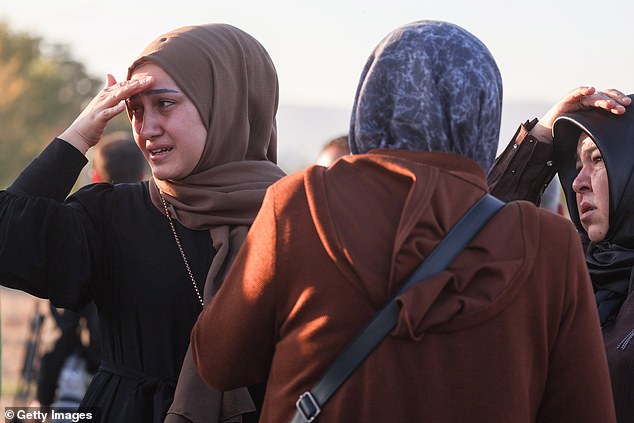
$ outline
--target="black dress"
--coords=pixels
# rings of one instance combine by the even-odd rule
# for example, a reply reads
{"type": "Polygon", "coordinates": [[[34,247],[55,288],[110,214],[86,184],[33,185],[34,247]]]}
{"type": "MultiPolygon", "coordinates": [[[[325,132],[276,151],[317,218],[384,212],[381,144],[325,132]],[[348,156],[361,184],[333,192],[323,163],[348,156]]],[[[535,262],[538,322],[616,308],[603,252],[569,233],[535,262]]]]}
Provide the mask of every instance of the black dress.
{"type": "MultiPolygon", "coordinates": [[[[22,290],[38,297],[50,299],[56,306],[78,310],[93,300],[98,307],[103,361],[81,405],[96,412],[102,422],[162,422],[172,400],[176,382],[189,341],[190,330],[202,308],[186,270],[167,220],[151,203],[147,182],[132,184],[94,184],[81,189],[66,199],[86,161],[85,157],[67,142],[56,139],[22,173],[6,191],[0,192],[0,280],[5,286],[22,290]]],[[[209,232],[190,230],[175,222],[182,243],[201,294],[213,253],[209,232]]]]}

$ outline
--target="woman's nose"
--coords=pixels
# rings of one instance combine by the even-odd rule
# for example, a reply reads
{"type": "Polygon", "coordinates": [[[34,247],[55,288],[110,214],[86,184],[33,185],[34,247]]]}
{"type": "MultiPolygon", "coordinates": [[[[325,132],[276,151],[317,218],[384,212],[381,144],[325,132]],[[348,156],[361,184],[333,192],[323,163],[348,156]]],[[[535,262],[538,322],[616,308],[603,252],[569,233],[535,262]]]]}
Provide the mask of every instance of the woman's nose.
{"type": "Polygon", "coordinates": [[[589,175],[589,171],[586,166],[583,166],[580,171],[576,177],[573,181],[572,186],[573,190],[577,193],[581,193],[587,191],[591,189],[591,180],[589,175]]]}
{"type": "Polygon", "coordinates": [[[159,135],[161,131],[160,122],[156,115],[150,111],[146,110],[143,114],[142,121],[138,122],[139,126],[139,135],[144,139],[151,139],[159,135]]]}

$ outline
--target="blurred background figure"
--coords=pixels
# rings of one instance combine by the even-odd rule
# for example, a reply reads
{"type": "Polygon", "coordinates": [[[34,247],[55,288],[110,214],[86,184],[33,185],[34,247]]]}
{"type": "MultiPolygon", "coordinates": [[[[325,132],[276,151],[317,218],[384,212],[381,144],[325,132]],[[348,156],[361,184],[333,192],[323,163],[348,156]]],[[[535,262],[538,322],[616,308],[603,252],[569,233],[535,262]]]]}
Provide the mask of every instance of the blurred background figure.
{"type": "Polygon", "coordinates": [[[124,131],[118,131],[105,136],[95,147],[92,158],[92,169],[91,178],[92,182],[126,183],[142,181],[146,178],[149,172],[146,162],[140,150],[136,145],[131,133],[124,131]]]}
{"type": "Polygon", "coordinates": [[[60,333],[52,348],[42,355],[37,383],[36,405],[47,407],[77,408],[93,376],[96,372],[100,361],[100,350],[98,340],[97,311],[95,306],[92,302],[80,312],[68,310],[58,310],[50,303],[50,313],[60,333]]]}
{"type": "Polygon", "coordinates": [[[316,164],[327,167],[329,166],[342,156],[350,154],[348,143],[348,135],[343,135],[330,140],[326,142],[323,146],[319,155],[317,159],[316,164]]]}

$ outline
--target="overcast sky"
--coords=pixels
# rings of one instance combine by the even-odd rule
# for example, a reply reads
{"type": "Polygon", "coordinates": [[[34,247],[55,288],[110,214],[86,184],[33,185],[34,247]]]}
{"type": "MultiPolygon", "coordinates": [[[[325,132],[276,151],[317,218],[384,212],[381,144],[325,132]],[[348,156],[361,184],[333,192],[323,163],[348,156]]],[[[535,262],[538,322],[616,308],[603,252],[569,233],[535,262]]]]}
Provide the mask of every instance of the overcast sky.
{"type": "Polygon", "coordinates": [[[628,93],[634,92],[634,35],[630,24],[634,11],[634,1],[540,0],[517,2],[510,0],[393,0],[377,2],[372,0],[268,1],[227,0],[223,1],[191,0],[145,2],[125,0],[59,0],[52,2],[37,0],[3,0],[0,4],[0,18],[8,21],[12,29],[42,36],[46,41],[69,44],[76,59],[85,63],[89,72],[98,77],[109,72],[121,78],[134,57],[157,35],[183,25],[223,21],[239,27],[259,39],[271,55],[279,73],[281,104],[305,105],[350,108],[362,66],[373,47],[393,28],[416,20],[429,19],[449,21],[464,27],[482,40],[492,52],[502,73],[505,102],[525,102],[552,103],[578,84],[591,84],[601,88],[616,87],[628,93]]]}

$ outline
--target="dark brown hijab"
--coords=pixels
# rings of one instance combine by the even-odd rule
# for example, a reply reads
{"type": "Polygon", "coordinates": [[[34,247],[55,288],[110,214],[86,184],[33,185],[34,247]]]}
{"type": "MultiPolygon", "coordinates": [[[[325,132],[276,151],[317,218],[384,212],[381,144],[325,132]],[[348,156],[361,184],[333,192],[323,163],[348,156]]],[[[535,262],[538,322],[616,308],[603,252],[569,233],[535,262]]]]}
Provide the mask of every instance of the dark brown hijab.
{"type": "MultiPolygon", "coordinates": [[[[129,68],[128,77],[143,63],[153,62],[167,72],[195,105],[207,131],[206,143],[199,162],[191,174],[180,180],[160,180],[153,177],[150,191],[153,203],[159,210],[164,211],[160,198],[159,188],[169,204],[172,215],[188,228],[195,230],[209,230],[216,251],[205,282],[203,297],[207,305],[219,286],[261,205],[266,189],[285,174],[276,164],[276,114],[278,102],[278,85],[276,71],[268,54],[258,41],[243,31],[226,24],[210,24],[179,28],[158,37],[141,54],[129,68]]],[[[179,379],[173,404],[169,411],[167,421],[221,422],[252,407],[245,389],[222,395],[209,389],[199,377],[188,350],[179,379]]]]}

